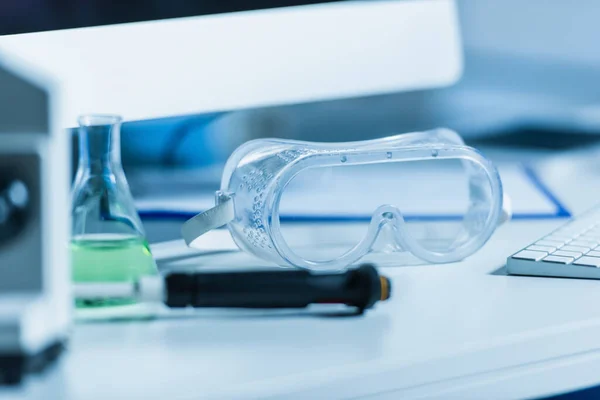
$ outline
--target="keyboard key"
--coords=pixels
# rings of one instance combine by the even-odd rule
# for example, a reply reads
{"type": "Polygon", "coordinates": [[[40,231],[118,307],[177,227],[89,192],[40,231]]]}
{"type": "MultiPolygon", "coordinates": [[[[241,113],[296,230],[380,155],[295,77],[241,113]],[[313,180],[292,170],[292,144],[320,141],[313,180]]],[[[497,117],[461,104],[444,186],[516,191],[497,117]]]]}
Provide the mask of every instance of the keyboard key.
{"type": "Polygon", "coordinates": [[[580,240],[592,242],[598,244],[596,245],[600,244],[600,236],[595,236],[587,234],[584,234],[576,239],[576,240],[580,240]]]}
{"type": "Polygon", "coordinates": [[[512,258],[521,259],[527,260],[538,261],[547,256],[547,252],[532,251],[528,250],[524,250],[512,256],[512,258]]]}
{"type": "Polygon", "coordinates": [[[543,240],[553,241],[560,242],[564,243],[571,240],[572,238],[572,236],[568,235],[552,234],[542,239],[543,240]]]}
{"type": "Polygon", "coordinates": [[[600,257],[600,251],[591,251],[587,253],[586,256],[591,257],[600,257]]]}
{"type": "Polygon", "coordinates": [[[559,233],[555,232],[550,234],[544,238],[541,239],[544,240],[555,240],[561,242],[559,241],[567,240],[571,240],[572,236],[570,235],[566,235],[559,233]]]}
{"type": "Polygon", "coordinates": [[[568,226],[562,228],[555,232],[555,234],[570,236],[579,235],[582,231],[583,230],[573,226],[568,226]]]}
{"type": "Polygon", "coordinates": [[[600,258],[584,256],[575,261],[574,264],[577,265],[593,267],[600,267],[600,258]]]}
{"type": "Polygon", "coordinates": [[[573,246],[569,244],[560,248],[560,250],[565,251],[572,251],[579,252],[584,254],[590,251],[591,249],[586,247],[574,246],[573,246]]]}
{"type": "Polygon", "coordinates": [[[574,246],[578,246],[590,248],[594,248],[600,244],[594,241],[587,241],[579,239],[577,240],[575,240],[569,243],[569,245],[574,246]]]}
{"type": "Polygon", "coordinates": [[[584,233],[586,235],[591,236],[600,237],[600,230],[596,228],[589,230],[584,233]]]}
{"type": "Polygon", "coordinates": [[[551,254],[557,256],[571,257],[576,259],[582,256],[583,254],[579,252],[567,251],[558,250],[551,254]]]}
{"type": "Polygon", "coordinates": [[[537,245],[528,246],[526,250],[540,251],[542,252],[551,253],[557,250],[557,248],[556,247],[544,246],[537,245]]]}
{"type": "Polygon", "coordinates": [[[544,258],[543,257],[543,261],[555,263],[566,264],[573,262],[574,258],[572,257],[568,257],[551,255],[544,258]]]}
{"type": "Polygon", "coordinates": [[[564,244],[564,242],[545,240],[540,240],[536,242],[535,245],[540,246],[544,246],[556,248],[559,247],[564,244]]]}

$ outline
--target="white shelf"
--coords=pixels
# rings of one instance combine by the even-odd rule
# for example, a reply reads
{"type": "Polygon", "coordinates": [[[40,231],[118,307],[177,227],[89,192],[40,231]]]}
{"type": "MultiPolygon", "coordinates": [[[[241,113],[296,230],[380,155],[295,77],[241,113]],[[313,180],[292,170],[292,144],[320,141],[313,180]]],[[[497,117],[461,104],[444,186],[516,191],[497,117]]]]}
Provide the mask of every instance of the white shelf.
{"type": "Polygon", "coordinates": [[[358,1],[247,12],[10,36],[0,37],[0,52],[9,52],[42,69],[59,84],[63,92],[59,121],[61,127],[75,126],[77,116],[83,113],[119,113],[129,121],[287,103],[292,103],[447,85],[457,80],[462,68],[459,34],[454,2],[447,0],[423,0],[419,1],[358,1]]]}

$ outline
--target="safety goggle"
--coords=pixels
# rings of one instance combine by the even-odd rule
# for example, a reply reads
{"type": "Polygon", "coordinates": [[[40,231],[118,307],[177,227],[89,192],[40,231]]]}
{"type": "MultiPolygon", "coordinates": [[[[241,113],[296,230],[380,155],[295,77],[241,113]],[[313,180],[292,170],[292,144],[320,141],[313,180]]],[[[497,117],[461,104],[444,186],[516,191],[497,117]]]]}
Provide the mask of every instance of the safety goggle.
{"type": "Polygon", "coordinates": [[[430,263],[444,263],[458,261],[474,253],[486,243],[498,225],[510,218],[509,204],[504,204],[502,184],[495,167],[478,151],[465,145],[459,135],[447,129],[405,134],[368,141],[340,143],[318,143],[287,140],[263,139],[248,142],[236,149],[226,164],[215,207],[188,220],[181,230],[187,244],[193,246],[195,240],[208,231],[226,225],[239,248],[276,264],[312,269],[341,269],[368,257],[379,255],[393,264],[409,264],[419,260],[430,263]]]}

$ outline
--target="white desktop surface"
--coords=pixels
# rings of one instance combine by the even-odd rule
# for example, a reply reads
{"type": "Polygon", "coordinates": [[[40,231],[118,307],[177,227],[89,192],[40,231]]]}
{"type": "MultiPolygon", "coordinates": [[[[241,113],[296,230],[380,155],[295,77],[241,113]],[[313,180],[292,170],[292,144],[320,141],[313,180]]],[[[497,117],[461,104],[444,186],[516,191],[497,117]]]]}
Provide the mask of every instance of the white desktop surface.
{"type": "MultiPolygon", "coordinates": [[[[491,275],[504,265],[506,257],[566,221],[565,220],[514,221],[500,228],[489,243],[475,255],[460,263],[432,266],[383,268],[382,272],[393,279],[393,294],[390,301],[378,305],[362,317],[330,318],[297,315],[293,311],[277,315],[231,311],[206,311],[145,321],[75,324],[68,351],[54,370],[40,378],[32,378],[24,389],[0,390],[0,398],[17,399],[57,398],[66,399],[249,399],[282,398],[289,399],[528,398],[571,390],[600,383],[600,281],[491,275]]],[[[592,153],[570,153],[538,163],[538,170],[545,183],[573,213],[581,213],[599,201],[600,166],[592,153]]]]}

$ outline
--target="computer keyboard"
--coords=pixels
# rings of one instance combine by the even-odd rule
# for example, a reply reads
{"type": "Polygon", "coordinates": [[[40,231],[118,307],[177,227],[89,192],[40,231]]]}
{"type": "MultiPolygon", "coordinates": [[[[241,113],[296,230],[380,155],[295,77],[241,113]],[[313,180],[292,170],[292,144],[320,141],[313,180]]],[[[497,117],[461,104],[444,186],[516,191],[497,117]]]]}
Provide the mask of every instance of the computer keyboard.
{"type": "Polygon", "coordinates": [[[600,205],[592,210],[572,219],[561,227],[536,241],[507,259],[507,270],[509,274],[561,277],[600,279],[600,205]]]}

